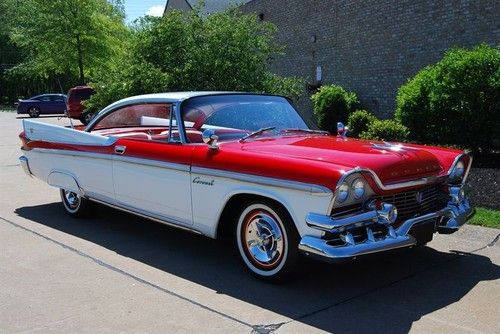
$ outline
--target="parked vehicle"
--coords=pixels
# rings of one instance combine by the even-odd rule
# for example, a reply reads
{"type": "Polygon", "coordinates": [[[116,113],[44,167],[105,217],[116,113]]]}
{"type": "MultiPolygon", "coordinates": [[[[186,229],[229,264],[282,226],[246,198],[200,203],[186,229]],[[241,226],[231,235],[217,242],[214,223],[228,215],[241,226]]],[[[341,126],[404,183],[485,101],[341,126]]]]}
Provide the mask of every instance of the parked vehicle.
{"type": "Polygon", "coordinates": [[[264,279],[279,280],[291,272],[300,253],[329,262],[353,259],[364,255],[424,244],[431,241],[434,233],[453,233],[466,222],[474,212],[462,190],[473,159],[469,154],[454,149],[354,139],[345,136],[345,129],[339,123],[339,134],[335,136],[309,128],[285,97],[242,93],[180,92],[138,96],[120,100],[103,109],[83,131],[27,120],[23,121],[21,164],[26,172],[59,188],[64,209],[73,217],[84,216],[92,202],[100,203],[166,224],[215,238],[230,236],[234,239],[243,263],[252,274],[264,279]]]}
{"type": "Polygon", "coordinates": [[[42,114],[64,114],[66,109],[66,95],[60,94],[41,94],[30,98],[25,100],[20,99],[15,105],[17,110],[17,114],[28,114],[30,117],[35,118],[42,114]]]}
{"type": "Polygon", "coordinates": [[[85,113],[85,107],[82,102],[90,98],[95,92],[91,87],[87,86],[77,86],[72,88],[68,91],[67,108],[68,112],[68,116],[75,119],[79,119],[84,125],[87,125],[94,115],[91,113],[85,113]]]}

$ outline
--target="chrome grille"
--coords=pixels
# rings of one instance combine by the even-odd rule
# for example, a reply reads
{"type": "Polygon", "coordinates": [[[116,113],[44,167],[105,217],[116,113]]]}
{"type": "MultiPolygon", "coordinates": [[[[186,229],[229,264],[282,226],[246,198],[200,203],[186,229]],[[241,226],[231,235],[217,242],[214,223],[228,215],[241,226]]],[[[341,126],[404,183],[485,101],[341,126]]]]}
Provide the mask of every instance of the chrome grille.
{"type": "Polygon", "coordinates": [[[398,209],[398,220],[405,220],[413,217],[422,215],[437,210],[441,201],[440,190],[440,186],[423,189],[421,189],[405,192],[398,193],[391,195],[381,196],[375,197],[384,202],[392,204],[398,209]]]}

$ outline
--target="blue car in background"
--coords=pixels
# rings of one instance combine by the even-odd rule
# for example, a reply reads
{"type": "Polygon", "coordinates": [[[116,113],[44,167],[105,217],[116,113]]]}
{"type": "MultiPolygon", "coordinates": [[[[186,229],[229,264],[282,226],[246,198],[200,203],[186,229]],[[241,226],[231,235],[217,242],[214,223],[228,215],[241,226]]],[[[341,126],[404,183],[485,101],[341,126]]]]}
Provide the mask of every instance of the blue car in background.
{"type": "Polygon", "coordinates": [[[20,100],[16,103],[17,107],[17,114],[27,114],[31,117],[37,117],[42,114],[65,114],[66,106],[66,95],[62,94],[41,94],[43,95],[38,95],[25,100],[20,100]]]}

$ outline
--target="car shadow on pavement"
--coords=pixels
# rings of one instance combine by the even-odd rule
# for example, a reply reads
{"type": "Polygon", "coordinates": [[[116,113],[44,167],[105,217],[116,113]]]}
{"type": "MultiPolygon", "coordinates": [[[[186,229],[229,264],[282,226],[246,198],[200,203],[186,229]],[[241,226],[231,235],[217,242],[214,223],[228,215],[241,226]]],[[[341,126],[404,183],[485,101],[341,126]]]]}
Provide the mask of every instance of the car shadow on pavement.
{"type": "Polygon", "coordinates": [[[98,206],[94,217],[86,219],[75,219],[66,215],[58,202],[38,206],[17,208],[16,214],[37,223],[76,236],[148,265],[245,302],[250,303],[320,329],[333,332],[366,332],[405,333],[410,330],[413,322],[430,313],[457,302],[481,281],[500,279],[500,267],[494,264],[485,256],[455,252],[441,252],[428,247],[397,251],[386,254],[367,257],[354,262],[332,265],[304,259],[297,274],[289,282],[279,285],[264,283],[250,276],[239,262],[238,255],[231,243],[214,240],[175,229],[105,207],[98,206]]]}

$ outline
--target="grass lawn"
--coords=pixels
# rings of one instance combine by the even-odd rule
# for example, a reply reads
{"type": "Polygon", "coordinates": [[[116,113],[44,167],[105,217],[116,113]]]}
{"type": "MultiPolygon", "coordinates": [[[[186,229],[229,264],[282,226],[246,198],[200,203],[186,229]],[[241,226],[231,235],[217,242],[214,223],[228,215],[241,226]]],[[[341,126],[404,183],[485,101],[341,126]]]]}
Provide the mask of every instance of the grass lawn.
{"type": "Polygon", "coordinates": [[[500,228],[500,210],[495,210],[478,207],[476,209],[476,213],[473,217],[468,223],[473,225],[477,225],[495,228],[500,228]]]}

